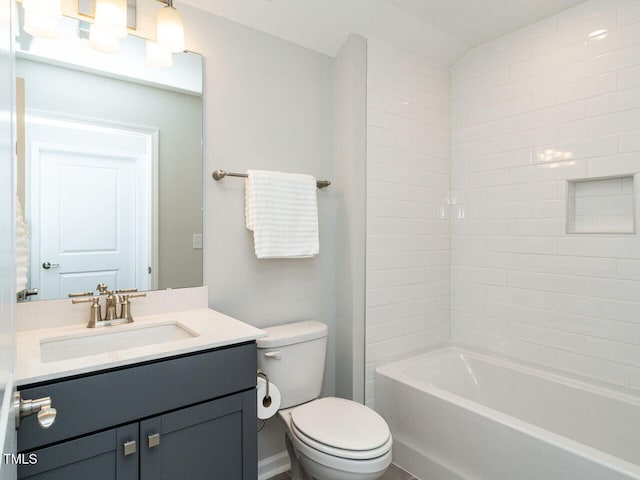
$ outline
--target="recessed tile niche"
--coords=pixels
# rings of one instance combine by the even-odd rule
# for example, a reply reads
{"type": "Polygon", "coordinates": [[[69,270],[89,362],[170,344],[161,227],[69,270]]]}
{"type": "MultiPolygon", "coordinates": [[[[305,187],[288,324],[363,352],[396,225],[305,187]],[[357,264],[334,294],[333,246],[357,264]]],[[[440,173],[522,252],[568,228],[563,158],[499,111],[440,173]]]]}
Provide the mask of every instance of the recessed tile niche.
{"type": "Polygon", "coordinates": [[[568,181],[567,228],[567,233],[619,234],[623,233],[635,233],[635,203],[634,176],[630,175],[603,178],[574,180],[568,181]]]}

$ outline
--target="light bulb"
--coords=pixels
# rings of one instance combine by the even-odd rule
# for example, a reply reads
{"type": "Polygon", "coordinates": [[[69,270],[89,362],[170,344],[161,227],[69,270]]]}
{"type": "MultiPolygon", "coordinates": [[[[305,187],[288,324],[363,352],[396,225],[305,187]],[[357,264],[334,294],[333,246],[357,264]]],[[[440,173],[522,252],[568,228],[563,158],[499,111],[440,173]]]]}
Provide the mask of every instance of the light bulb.
{"type": "Polygon", "coordinates": [[[179,12],[171,6],[161,8],[158,12],[157,21],[157,43],[162,47],[171,52],[175,53],[184,51],[185,47],[183,21],[179,12]]]}
{"type": "Polygon", "coordinates": [[[23,0],[23,7],[25,12],[24,19],[24,30],[28,33],[34,36],[47,39],[54,39],[59,37],[60,32],[59,21],[62,17],[62,13],[61,0],[23,0]]]}
{"type": "Polygon", "coordinates": [[[96,50],[100,51],[100,52],[112,54],[117,53],[118,49],[118,37],[116,36],[110,31],[102,29],[100,25],[95,23],[90,26],[89,39],[89,45],[96,50]]]}
{"type": "Polygon", "coordinates": [[[155,67],[159,67],[164,68],[172,66],[172,53],[158,44],[158,43],[153,41],[147,40],[146,43],[146,63],[150,66],[155,67]]]}
{"type": "Polygon", "coordinates": [[[95,24],[98,24],[103,31],[109,32],[114,36],[121,38],[127,36],[127,0],[97,0],[95,10],[95,24]]]}

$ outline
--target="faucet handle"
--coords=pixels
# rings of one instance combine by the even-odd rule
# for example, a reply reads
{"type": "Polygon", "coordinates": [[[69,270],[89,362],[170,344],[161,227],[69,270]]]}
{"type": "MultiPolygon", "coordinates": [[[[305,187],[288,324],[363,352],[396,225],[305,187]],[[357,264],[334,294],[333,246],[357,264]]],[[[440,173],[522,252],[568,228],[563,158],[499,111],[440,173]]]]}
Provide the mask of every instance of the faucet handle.
{"type": "Polygon", "coordinates": [[[121,302],[121,303],[125,304],[126,303],[130,303],[129,299],[139,297],[146,297],[146,292],[141,292],[143,293],[125,293],[121,295],[120,294],[121,302]]]}
{"type": "Polygon", "coordinates": [[[129,323],[134,322],[133,318],[131,314],[131,305],[130,298],[141,297],[146,297],[146,291],[141,293],[125,294],[122,295],[120,318],[124,320],[129,323]]]}
{"type": "Polygon", "coordinates": [[[99,297],[95,296],[96,297],[92,297],[84,299],[72,299],[72,303],[74,304],[85,303],[99,304],[99,297]]]}
{"type": "Polygon", "coordinates": [[[132,288],[128,289],[117,289],[115,292],[118,294],[125,294],[138,292],[138,289],[136,288],[132,288]]]}
{"type": "Polygon", "coordinates": [[[76,293],[69,293],[68,296],[69,298],[78,297],[89,296],[93,296],[95,292],[91,291],[86,291],[88,292],[76,293]]]}
{"type": "Polygon", "coordinates": [[[101,312],[100,297],[96,296],[90,298],[80,299],[72,299],[72,304],[87,303],[91,303],[87,328],[95,328],[102,319],[101,316],[101,312]]]}

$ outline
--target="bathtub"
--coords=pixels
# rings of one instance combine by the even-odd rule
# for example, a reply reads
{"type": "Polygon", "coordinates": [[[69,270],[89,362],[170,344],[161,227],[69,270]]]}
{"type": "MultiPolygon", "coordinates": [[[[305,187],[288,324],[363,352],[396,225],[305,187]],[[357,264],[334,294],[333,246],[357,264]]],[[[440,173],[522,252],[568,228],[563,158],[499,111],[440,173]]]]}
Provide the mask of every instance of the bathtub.
{"type": "Polygon", "coordinates": [[[632,390],[623,391],[596,384],[481,353],[455,347],[447,347],[375,369],[376,408],[388,422],[394,439],[394,461],[423,480],[619,480],[640,479],[640,399],[632,390]]]}

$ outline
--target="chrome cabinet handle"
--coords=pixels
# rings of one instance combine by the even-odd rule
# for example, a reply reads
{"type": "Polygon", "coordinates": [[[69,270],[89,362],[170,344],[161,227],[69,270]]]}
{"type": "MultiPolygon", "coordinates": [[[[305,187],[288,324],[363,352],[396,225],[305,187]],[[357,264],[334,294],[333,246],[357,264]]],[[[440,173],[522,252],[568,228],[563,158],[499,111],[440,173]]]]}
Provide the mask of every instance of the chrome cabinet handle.
{"type": "Polygon", "coordinates": [[[127,442],[126,441],[123,445],[124,455],[127,456],[131,455],[136,453],[137,449],[135,440],[127,442]]]}
{"type": "Polygon", "coordinates": [[[47,270],[53,268],[59,268],[61,264],[53,263],[47,261],[42,264],[42,268],[47,270]]]}
{"type": "Polygon", "coordinates": [[[44,429],[51,427],[55,421],[57,414],[57,410],[51,406],[52,402],[50,397],[45,397],[34,400],[23,400],[21,396],[20,392],[16,392],[14,396],[15,422],[16,430],[20,427],[20,419],[37,412],[38,424],[44,429]]]}

